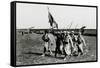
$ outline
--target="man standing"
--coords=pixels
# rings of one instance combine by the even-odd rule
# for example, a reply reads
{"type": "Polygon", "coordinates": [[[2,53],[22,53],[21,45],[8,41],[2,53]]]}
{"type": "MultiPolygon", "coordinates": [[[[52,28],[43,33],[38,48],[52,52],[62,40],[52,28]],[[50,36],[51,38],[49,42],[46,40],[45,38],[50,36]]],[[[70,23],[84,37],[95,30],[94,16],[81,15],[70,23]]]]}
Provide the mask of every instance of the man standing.
{"type": "Polygon", "coordinates": [[[69,34],[69,32],[65,32],[64,35],[65,33],[64,37],[64,41],[63,42],[64,46],[64,50],[65,56],[64,60],[66,60],[66,58],[67,54],[69,58],[70,57],[72,53],[73,43],[71,38],[69,34]]]}
{"type": "Polygon", "coordinates": [[[74,31],[71,31],[70,35],[73,43],[72,54],[73,55],[78,55],[78,51],[77,42],[77,38],[74,34],[74,31]]]}
{"type": "Polygon", "coordinates": [[[73,46],[75,44],[76,40],[76,38],[74,34],[74,31],[71,31],[70,35],[72,39],[73,43],[73,46]]]}
{"type": "Polygon", "coordinates": [[[86,44],[84,39],[80,31],[78,34],[77,40],[78,46],[79,56],[81,54],[82,56],[83,52],[83,46],[86,46],[86,44]]]}
{"type": "Polygon", "coordinates": [[[48,42],[49,40],[48,36],[48,32],[46,31],[45,30],[43,37],[42,35],[42,39],[44,42],[44,50],[42,56],[45,56],[45,52],[49,50],[48,42]]]}

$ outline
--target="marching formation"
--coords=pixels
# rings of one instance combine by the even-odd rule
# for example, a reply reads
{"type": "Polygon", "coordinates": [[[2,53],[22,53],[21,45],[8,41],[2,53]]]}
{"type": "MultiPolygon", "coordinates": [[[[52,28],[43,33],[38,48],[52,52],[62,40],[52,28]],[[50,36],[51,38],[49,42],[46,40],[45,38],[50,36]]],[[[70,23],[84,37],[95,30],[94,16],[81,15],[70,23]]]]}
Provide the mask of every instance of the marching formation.
{"type": "MultiPolygon", "coordinates": [[[[64,58],[65,61],[67,56],[69,57],[74,56],[78,56],[83,55],[84,51],[83,46],[87,46],[86,45],[85,41],[82,35],[84,32],[84,28],[86,28],[86,26],[83,26],[79,31],[77,36],[76,34],[75,36],[74,31],[68,32],[70,31],[58,31],[56,32],[52,29],[56,29],[54,28],[58,29],[58,25],[56,21],[54,19],[52,15],[49,11],[49,7],[48,10],[48,15],[49,21],[51,28],[51,30],[49,31],[44,31],[44,36],[43,34],[42,39],[44,42],[44,51],[42,55],[43,56],[45,56],[46,52],[48,52],[49,50],[51,56],[52,55],[54,50],[55,52],[55,56],[56,58],[58,53],[59,54],[66,56],[64,58]]],[[[71,22],[71,24],[69,30],[71,28],[72,24],[71,22]]]]}
{"type": "Polygon", "coordinates": [[[83,46],[86,46],[85,40],[84,39],[81,33],[82,32],[78,32],[78,35],[76,35],[75,36],[74,31],[68,32],[69,31],[65,31],[61,32],[63,31],[59,32],[59,30],[57,33],[53,31],[45,31],[42,37],[42,39],[44,42],[44,51],[42,55],[43,56],[45,56],[46,52],[50,52],[50,55],[54,54],[53,53],[54,50],[55,52],[55,56],[56,58],[58,53],[59,54],[64,55],[64,60],[66,60],[66,57],[77,56],[83,55],[84,53],[83,46]]]}

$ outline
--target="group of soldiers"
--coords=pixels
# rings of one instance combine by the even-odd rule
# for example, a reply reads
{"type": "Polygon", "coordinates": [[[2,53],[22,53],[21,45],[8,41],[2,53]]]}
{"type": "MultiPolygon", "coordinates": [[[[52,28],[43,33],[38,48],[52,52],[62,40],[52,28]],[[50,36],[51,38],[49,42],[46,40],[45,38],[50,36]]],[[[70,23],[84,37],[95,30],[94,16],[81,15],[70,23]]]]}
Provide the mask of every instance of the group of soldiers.
{"type": "Polygon", "coordinates": [[[64,59],[66,59],[66,56],[69,56],[70,57],[74,55],[78,55],[77,56],[85,54],[84,53],[83,45],[84,46],[86,46],[85,40],[80,31],[79,31],[77,35],[76,36],[74,31],[69,32],[69,31],[58,32],[56,33],[53,31],[50,32],[46,31],[45,31],[42,37],[42,41],[43,40],[45,44],[44,45],[44,51],[42,55],[43,56],[45,56],[46,51],[47,51],[51,52],[49,53],[52,54],[52,49],[51,51],[50,46],[56,45],[55,50],[55,56],[56,58],[57,54],[61,54],[65,55],[64,59]],[[55,39],[55,42],[54,43],[50,43],[51,40],[50,39],[48,36],[49,34],[47,33],[51,33],[55,39]]]}

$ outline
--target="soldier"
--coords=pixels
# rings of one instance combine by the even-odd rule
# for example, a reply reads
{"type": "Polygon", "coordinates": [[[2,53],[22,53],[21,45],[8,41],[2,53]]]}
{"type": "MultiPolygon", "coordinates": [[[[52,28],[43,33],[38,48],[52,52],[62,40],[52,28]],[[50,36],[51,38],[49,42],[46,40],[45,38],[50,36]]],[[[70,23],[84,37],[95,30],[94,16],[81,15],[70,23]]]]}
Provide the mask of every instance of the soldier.
{"type": "Polygon", "coordinates": [[[78,34],[77,41],[78,45],[78,49],[79,55],[81,54],[82,56],[83,52],[83,46],[86,46],[85,40],[84,39],[80,31],[78,34]]]}
{"type": "Polygon", "coordinates": [[[73,55],[78,55],[78,51],[77,42],[77,38],[74,34],[74,31],[71,31],[70,35],[73,43],[72,54],[73,55]]]}
{"type": "Polygon", "coordinates": [[[24,33],[22,30],[22,35],[23,37],[24,33]]]}
{"type": "Polygon", "coordinates": [[[64,60],[66,60],[66,59],[67,54],[69,58],[70,57],[72,52],[72,50],[71,50],[73,46],[73,43],[71,37],[70,38],[69,32],[64,32],[65,36],[64,34],[63,46],[64,44],[64,52],[65,56],[64,60]]]}
{"type": "Polygon", "coordinates": [[[73,46],[76,41],[76,38],[74,34],[74,31],[71,31],[70,35],[72,39],[73,43],[73,46]]]}
{"type": "Polygon", "coordinates": [[[56,45],[55,54],[55,58],[58,52],[60,54],[61,53],[60,48],[62,39],[61,41],[61,34],[59,33],[57,34],[56,35],[57,39],[56,40],[56,45]]]}
{"type": "Polygon", "coordinates": [[[42,56],[45,56],[45,52],[49,50],[48,41],[49,41],[48,34],[47,33],[49,32],[45,31],[43,37],[42,35],[42,39],[44,42],[44,50],[42,56]]]}

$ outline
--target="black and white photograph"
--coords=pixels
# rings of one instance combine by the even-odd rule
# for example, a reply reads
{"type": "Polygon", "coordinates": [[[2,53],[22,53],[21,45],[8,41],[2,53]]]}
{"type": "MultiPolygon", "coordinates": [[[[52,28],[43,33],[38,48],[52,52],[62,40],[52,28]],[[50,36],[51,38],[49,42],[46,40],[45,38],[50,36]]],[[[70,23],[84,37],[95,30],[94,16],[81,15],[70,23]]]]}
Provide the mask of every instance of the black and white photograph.
{"type": "Polygon", "coordinates": [[[32,3],[16,2],[16,33],[16,37],[15,41],[16,43],[15,50],[16,58],[15,56],[16,61],[15,61],[17,66],[24,65],[36,65],[47,64],[51,64],[76,63],[97,61],[97,6],[93,6],[77,5],[73,5],[67,4],[69,5],[60,4],[56,4],[38,3],[32,3]]]}

